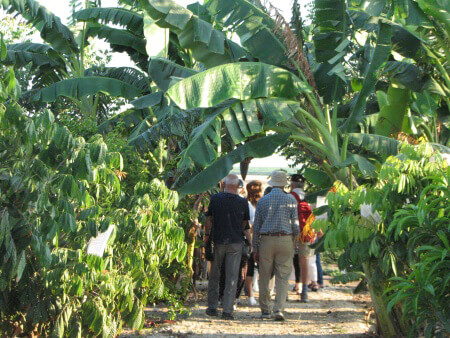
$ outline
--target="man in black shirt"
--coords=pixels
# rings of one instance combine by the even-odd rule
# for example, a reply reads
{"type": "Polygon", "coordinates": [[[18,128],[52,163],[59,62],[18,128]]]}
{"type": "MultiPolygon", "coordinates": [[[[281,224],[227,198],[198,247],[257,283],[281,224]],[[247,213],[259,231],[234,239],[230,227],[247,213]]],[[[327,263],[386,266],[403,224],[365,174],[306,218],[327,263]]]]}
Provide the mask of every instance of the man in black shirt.
{"type": "Polygon", "coordinates": [[[210,316],[218,316],[217,308],[218,306],[220,270],[223,261],[225,265],[225,289],[223,299],[223,309],[222,318],[227,319],[232,319],[233,305],[237,287],[238,275],[243,246],[244,233],[250,243],[251,243],[250,233],[248,224],[249,216],[248,201],[238,195],[239,181],[238,176],[231,174],[224,178],[224,191],[212,196],[208,210],[206,214],[206,232],[205,243],[211,234],[214,245],[214,258],[211,265],[208,287],[208,307],[205,313],[210,316]]]}

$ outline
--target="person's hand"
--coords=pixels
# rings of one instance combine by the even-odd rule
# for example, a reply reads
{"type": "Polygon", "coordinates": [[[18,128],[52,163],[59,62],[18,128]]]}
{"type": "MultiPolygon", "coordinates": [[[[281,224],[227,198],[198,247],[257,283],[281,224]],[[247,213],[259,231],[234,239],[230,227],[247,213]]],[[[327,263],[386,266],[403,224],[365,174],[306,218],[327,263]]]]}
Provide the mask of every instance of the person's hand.
{"type": "Polygon", "coordinates": [[[259,254],[256,250],[256,252],[253,252],[254,260],[256,263],[259,263],[259,254]]]}
{"type": "Polygon", "coordinates": [[[250,243],[250,252],[252,255],[253,251],[253,247],[250,243]]]}

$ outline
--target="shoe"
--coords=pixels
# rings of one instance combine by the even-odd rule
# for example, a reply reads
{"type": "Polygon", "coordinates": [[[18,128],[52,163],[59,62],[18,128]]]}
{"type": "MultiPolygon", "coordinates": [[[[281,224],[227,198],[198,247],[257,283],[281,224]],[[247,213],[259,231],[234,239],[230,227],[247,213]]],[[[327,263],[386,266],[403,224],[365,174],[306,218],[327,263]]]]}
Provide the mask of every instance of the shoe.
{"type": "Polygon", "coordinates": [[[270,313],[268,312],[262,312],[261,315],[261,319],[271,319],[272,317],[270,313]]]}
{"type": "Polygon", "coordinates": [[[300,301],[302,303],[307,303],[309,302],[308,295],[307,293],[303,293],[299,296],[301,296],[300,301]]]}
{"type": "Polygon", "coordinates": [[[278,311],[274,313],[274,320],[277,321],[285,321],[285,319],[284,314],[280,311],[278,311]]]}
{"type": "Polygon", "coordinates": [[[253,297],[249,297],[248,302],[249,306],[253,306],[257,305],[257,302],[255,298],[253,297]]]}
{"type": "Polygon", "coordinates": [[[206,315],[214,317],[217,317],[219,315],[217,309],[212,309],[208,308],[208,310],[207,308],[205,312],[206,314],[206,315]]]}
{"type": "Polygon", "coordinates": [[[223,311],[222,316],[221,318],[225,320],[234,320],[234,317],[232,316],[233,315],[225,312],[224,313],[223,311]]]}

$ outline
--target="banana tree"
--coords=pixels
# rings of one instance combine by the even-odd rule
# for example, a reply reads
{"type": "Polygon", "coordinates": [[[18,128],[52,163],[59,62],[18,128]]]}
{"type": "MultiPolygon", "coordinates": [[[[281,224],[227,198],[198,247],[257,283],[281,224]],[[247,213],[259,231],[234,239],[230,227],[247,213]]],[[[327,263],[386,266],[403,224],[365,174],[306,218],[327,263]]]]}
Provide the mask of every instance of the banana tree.
{"type": "MultiPolygon", "coordinates": [[[[142,17],[130,11],[121,10],[121,16],[119,21],[112,21],[125,25],[126,29],[117,29],[85,22],[71,29],[63,24],[60,19],[34,0],[21,1],[17,0],[9,1],[5,0],[0,2],[4,9],[11,13],[17,13],[31,23],[39,31],[44,43],[19,43],[8,46],[7,57],[1,62],[19,69],[29,64],[33,73],[33,85],[32,90],[23,94],[25,99],[34,101],[38,104],[38,108],[45,104],[63,100],[84,116],[89,117],[95,120],[102,103],[106,102],[105,97],[121,97],[128,100],[150,93],[149,81],[145,74],[136,70],[126,67],[111,69],[101,72],[90,70],[86,55],[88,51],[89,37],[98,36],[110,42],[114,50],[119,50],[128,52],[132,58],[145,64],[147,57],[145,50],[145,40],[130,32],[135,29],[136,34],[142,33],[142,17]],[[136,75],[141,79],[141,83],[136,83],[136,75]]],[[[94,5],[92,1],[86,1],[84,5],[88,8],[94,5]]]]}
{"type": "MultiPolygon", "coordinates": [[[[396,152],[398,142],[389,136],[404,131],[409,112],[408,99],[434,84],[445,85],[445,74],[438,77],[431,73],[423,87],[414,87],[415,78],[406,77],[400,66],[406,66],[405,58],[411,63],[423,57],[424,43],[417,34],[404,28],[400,19],[415,22],[418,27],[428,20],[414,1],[410,1],[411,15],[405,14],[404,3],[365,2],[359,7],[350,7],[346,1],[315,0],[315,25],[313,41],[308,47],[315,54],[305,56],[297,38],[283,18],[273,9],[266,10],[246,0],[207,0],[203,6],[213,19],[213,24],[205,25],[200,16],[169,1],[140,0],[141,7],[159,25],[168,29],[177,36],[182,47],[191,50],[195,59],[206,69],[184,79],[175,79],[165,95],[182,110],[207,109],[203,122],[190,134],[190,143],[180,155],[181,163],[191,162],[206,168],[177,190],[183,193],[194,193],[210,188],[231,169],[231,164],[256,155],[258,149],[275,149],[288,140],[299,142],[302,146],[332,180],[339,180],[349,187],[357,184],[351,168],[355,164],[363,175],[370,176],[376,168],[365,157],[350,153],[349,143],[367,143],[366,135],[378,142],[372,144],[378,152],[396,152]],[[231,32],[240,38],[240,45],[247,57],[236,60],[224,38],[217,40],[217,30],[231,32]],[[356,133],[358,125],[367,121],[367,104],[369,100],[374,101],[380,112],[372,118],[375,135],[356,133]],[[405,63],[401,64],[388,64],[396,58],[405,63]],[[271,132],[280,137],[276,140],[272,137],[271,132]],[[223,150],[232,144],[230,151],[223,150]]],[[[383,294],[376,293],[373,297],[381,300],[376,307],[388,335],[403,326],[387,318],[383,294]]]]}

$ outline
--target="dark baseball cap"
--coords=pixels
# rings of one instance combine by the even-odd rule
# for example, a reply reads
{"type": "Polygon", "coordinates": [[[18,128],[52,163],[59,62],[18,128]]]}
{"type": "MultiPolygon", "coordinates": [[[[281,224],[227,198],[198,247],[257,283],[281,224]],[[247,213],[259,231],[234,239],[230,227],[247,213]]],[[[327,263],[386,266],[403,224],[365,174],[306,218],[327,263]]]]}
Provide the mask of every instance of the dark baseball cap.
{"type": "Polygon", "coordinates": [[[291,181],[294,182],[304,183],[305,181],[305,179],[303,175],[301,174],[294,174],[292,175],[291,176],[291,181]]]}

